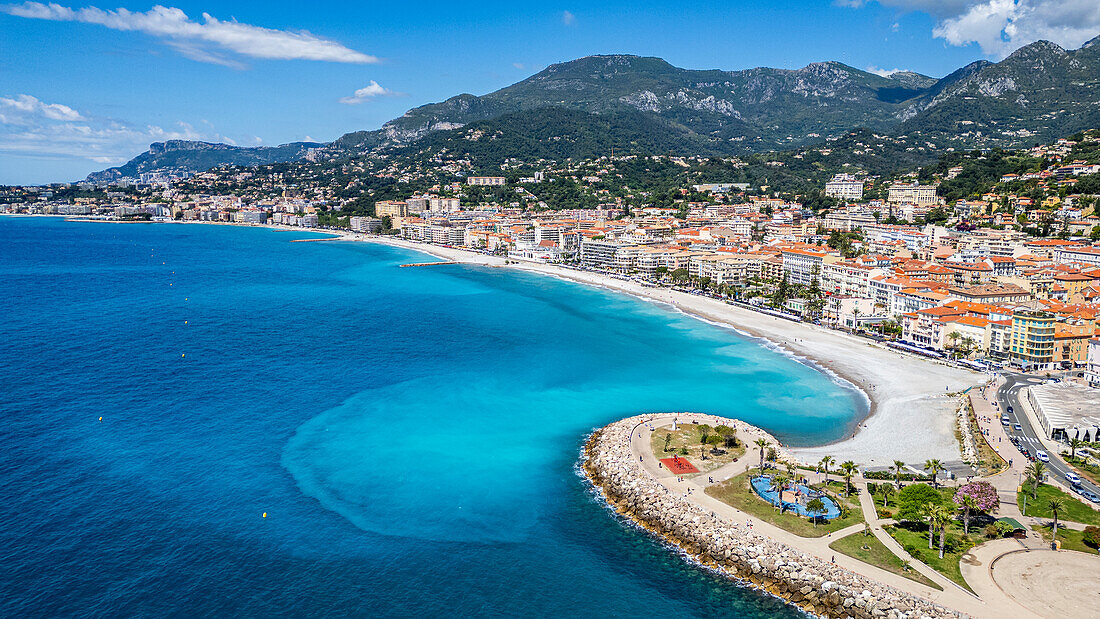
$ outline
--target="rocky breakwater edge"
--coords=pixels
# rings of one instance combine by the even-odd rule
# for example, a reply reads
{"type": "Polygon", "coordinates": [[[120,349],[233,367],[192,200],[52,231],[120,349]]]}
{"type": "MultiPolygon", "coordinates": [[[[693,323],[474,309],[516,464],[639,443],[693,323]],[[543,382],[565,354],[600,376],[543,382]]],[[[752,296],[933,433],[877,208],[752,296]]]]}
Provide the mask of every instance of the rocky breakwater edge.
{"type": "MultiPolygon", "coordinates": [[[[722,518],[665,487],[638,460],[631,450],[631,437],[637,427],[653,419],[655,415],[639,415],[615,422],[593,432],[582,451],[582,468],[586,476],[616,510],[653,534],[673,545],[700,563],[741,582],[785,600],[812,615],[831,617],[910,619],[921,618],[960,617],[964,615],[909,593],[891,587],[798,550],[722,518]]],[[[715,422],[715,415],[677,414],[680,422],[715,422]]],[[[738,421],[736,425],[743,428],[748,424],[738,421]]]]}

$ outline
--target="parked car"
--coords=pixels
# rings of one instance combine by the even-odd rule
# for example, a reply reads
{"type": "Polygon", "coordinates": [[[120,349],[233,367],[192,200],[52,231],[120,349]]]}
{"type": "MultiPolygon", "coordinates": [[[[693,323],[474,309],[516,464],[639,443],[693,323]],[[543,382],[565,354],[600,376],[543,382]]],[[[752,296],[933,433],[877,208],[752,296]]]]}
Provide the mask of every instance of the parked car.
{"type": "Polygon", "coordinates": [[[1094,503],[1100,503],[1100,496],[1090,491],[1085,491],[1081,493],[1083,497],[1094,503]]]}

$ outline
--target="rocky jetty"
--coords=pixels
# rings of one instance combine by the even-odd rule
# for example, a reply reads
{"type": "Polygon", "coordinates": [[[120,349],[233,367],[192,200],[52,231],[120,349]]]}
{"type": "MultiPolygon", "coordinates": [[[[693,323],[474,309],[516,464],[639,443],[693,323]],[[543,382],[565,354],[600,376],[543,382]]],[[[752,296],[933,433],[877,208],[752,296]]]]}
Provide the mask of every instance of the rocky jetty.
{"type": "MultiPolygon", "coordinates": [[[[787,546],[726,520],[670,491],[641,466],[631,449],[631,435],[638,426],[650,420],[653,416],[635,416],[611,424],[594,432],[585,446],[583,466],[586,474],[616,509],[650,531],[674,544],[702,563],[783,599],[814,615],[833,617],[910,619],[928,617],[959,617],[963,615],[911,594],[883,584],[787,546]]],[[[679,415],[681,421],[714,421],[714,415],[679,415]]]]}

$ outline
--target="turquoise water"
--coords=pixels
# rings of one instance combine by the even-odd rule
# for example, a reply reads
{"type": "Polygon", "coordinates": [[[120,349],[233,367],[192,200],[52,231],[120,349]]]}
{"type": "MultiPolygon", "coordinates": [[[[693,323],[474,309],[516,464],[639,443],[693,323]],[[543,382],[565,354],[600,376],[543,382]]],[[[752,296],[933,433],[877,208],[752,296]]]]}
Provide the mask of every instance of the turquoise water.
{"type": "Polygon", "coordinates": [[[123,614],[597,615],[698,616],[720,613],[751,617],[794,615],[786,606],[696,569],[608,513],[573,470],[584,435],[597,426],[640,411],[693,410],[733,415],[763,426],[791,444],[819,443],[844,437],[862,414],[861,398],[821,374],[731,332],[633,298],[525,273],[465,266],[399,269],[423,254],[362,243],[289,243],[308,234],[198,225],[76,223],[43,218],[0,218],[0,294],[6,309],[0,333],[0,414],[0,607],[0,615],[123,614]]]}

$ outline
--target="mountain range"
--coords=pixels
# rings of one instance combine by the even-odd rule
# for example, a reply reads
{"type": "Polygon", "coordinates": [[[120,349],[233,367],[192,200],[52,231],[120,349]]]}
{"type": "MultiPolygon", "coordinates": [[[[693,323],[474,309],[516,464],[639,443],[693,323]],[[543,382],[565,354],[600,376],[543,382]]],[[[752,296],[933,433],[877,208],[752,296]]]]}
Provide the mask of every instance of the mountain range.
{"type": "MultiPolygon", "coordinates": [[[[787,150],[841,136],[859,127],[903,138],[914,144],[961,148],[1031,145],[1100,125],[1100,40],[1100,36],[1071,51],[1044,40],[1025,46],[998,63],[978,60],[940,79],[909,72],[873,73],[835,62],[814,63],[800,69],[694,70],[677,68],[659,58],[619,55],[591,56],[551,66],[522,81],[486,95],[461,94],[444,101],[414,108],[376,130],[349,133],[315,151],[320,159],[341,159],[366,155],[449,149],[484,150],[485,141],[501,140],[491,158],[499,159],[506,143],[516,148],[512,155],[524,159],[581,157],[613,148],[685,155],[728,155],[787,150]]],[[[195,171],[224,163],[250,165],[302,158],[307,148],[292,144],[268,150],[205,144],[197,157],[191,142],[171,142],[116,169],[121,174],[158,165],[189,167],[195,171]]]]}

